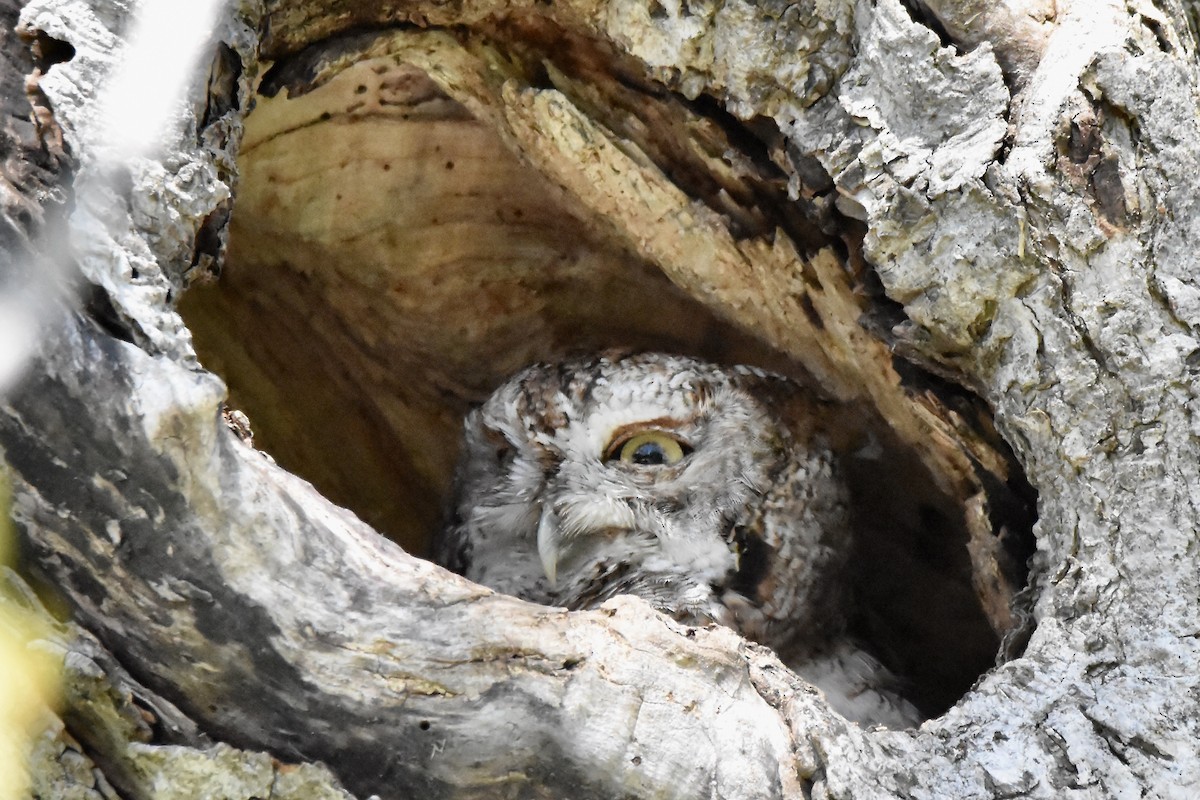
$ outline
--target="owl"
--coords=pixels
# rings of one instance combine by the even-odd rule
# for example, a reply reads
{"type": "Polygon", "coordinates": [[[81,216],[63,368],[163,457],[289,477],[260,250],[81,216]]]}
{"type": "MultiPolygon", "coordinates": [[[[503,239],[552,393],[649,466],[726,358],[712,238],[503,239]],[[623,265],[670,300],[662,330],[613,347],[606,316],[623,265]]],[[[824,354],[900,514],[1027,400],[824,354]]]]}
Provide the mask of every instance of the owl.
{"type": "Polygon", "coordinates": [[[434,560],[476,582],[534,602],[576,610],[593,608],[619,593],[638,596],[666,615],[689,625],[720,624],[775,650],[786,663],[822,690],[833,707],[853,721],[897,727],[913,725],[920,717],[894,689],[895,679],[846,634],[847,574],[853,543],[850,498],[826,432],[832,409],[789,379],[747,366],[723,367],[687,357],[644,353],[628,355],[608,354],[528,367],[511,379],[468,416],[448,521],[434,545],[434,560]]]}

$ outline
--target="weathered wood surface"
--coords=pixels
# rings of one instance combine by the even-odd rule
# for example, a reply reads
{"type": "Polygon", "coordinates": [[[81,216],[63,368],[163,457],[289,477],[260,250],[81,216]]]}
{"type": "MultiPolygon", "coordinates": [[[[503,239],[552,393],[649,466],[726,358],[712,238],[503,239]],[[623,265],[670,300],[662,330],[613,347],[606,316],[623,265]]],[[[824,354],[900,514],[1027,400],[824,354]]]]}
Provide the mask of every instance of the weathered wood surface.
{"type": "MultiPolygon", "coordinates": [[[[84,258],[83,276],[110,297],[110,318],[62,310],[23,383],[0,405],[0,440],[14,485],[15,512],[36,563],[140,682],[169,699],[211,736],[291,760],[324,760],[352,791],[383,796],[978,797],[1192,797],[1200,784],[1200,575],[1196,539],[1200,464],[1193,407],[1200,307],[1194,243],[1200,240],[1196,44],[1182,7],[1059,2],[1040,45],[998,43],[955,52],[895,2],[693,8],[623,0],[603,6],[555,4],[558,22],[630,54],[684,95],[710,94],[739,117],[769,116],[787,136],[788,170],[816,158],[837,188],[839,210],[865,224],[865,254],[909,321],[892,344],[974,388],[995,408],[997,426],[1016,450],[1041,500],[1033,590],[1037,626],[1023,655],[990,672],[952,711],[912,732],[868,732],[842,722],[766,653],[721,630],[685,632],[629,599],[598,613],[566,614],[493,595],[408,556],[241,442],[221,422],[222,385],[193,364],[179,320],[165,303],[192,264],[187,239],[225,196],[206,178],[160,201],[180,216],[165,244],[153,226],[164,205],[135,216],[76,217],[77,230],[109,232],[84,258]],[[132,246],[160,255],[156,271],[123,272],[132,246]]],[[[272,6],[269,46],[280,53],[353,23],[418,19],[433,26],[481,21],[496,6],[344,3],[345,14],[322,16],[303,4],[272,6]]],[[[77,49],[44,86],[58,116],[73,115],[103,69],[87,60],[86,4],[46,2],[26,18],[77,49]]],[[[513,114],[523,109],[551,134],[597,134],[561,92],[507,86],[513,114]]],[[[212,164],[192,129],[174,164],[212,164]]],[[[155,174],[150,165],[132,176],[136,198],[155,174]]],[[[241,33],[234,51],[251,64],[245,29],[241,33]]]]}

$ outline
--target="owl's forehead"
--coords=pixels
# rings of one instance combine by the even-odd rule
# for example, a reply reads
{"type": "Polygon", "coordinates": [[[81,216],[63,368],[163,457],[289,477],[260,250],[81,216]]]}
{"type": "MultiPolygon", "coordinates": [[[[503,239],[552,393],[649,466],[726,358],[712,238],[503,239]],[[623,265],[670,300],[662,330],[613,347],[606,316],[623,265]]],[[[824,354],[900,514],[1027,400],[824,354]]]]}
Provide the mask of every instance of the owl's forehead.
{"type": "Polygon", "coordinates": [[[511,386],[515,391],[507,405],[514,420],[521,420],[526,433],[536,441],[557,446],[594,450],[604,447],[617,430],[640,424],[663,428],[687,429],[701,423],[733,388],[725,375],[706,364],[683,358],[659,357],[655,359],[634,357],[618,361],[604,359],[534,367],[519,376],[511,386]]]}

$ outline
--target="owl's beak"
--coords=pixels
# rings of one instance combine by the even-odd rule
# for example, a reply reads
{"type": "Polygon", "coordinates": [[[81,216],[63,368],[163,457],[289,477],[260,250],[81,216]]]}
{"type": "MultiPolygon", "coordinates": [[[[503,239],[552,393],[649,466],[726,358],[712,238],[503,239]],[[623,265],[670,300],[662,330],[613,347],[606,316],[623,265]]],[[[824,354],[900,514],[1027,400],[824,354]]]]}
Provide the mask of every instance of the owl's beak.
{"type": "Polygon", "coordinates": [[[555,588],[558,562],[560,554],[558,544],[558,527],[556,518],[552,509],[543,509],[539,522],[537,534],[537,547],[541,563],[551,588],[555,588]]]}
{"type": "Polygon", "coordinates": [[[546,504],[542,506],[537,529],[537,547],[540,560],[551,589],[555,589],[558,569],[565,559],[569,571],[577,558],[590,552],[588,543],[638,531],[638,519],[627,500],[609,496],[599,497],[586,496],[558,502],[553,506],[546,504]]]}

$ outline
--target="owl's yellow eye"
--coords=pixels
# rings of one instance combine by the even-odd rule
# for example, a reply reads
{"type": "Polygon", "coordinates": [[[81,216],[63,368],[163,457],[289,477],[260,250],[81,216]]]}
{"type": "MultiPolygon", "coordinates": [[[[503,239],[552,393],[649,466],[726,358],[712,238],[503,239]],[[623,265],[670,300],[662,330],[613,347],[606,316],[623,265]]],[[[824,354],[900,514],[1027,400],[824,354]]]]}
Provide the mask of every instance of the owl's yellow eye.
{"type": "Polygon", "coordinates": [[[670,434],[662,431],[651,430],[635,434],[610,446],[608,460],[616,458],[623,462],[640,466],[671,466],[682,460],[690,448],[670,434]]]}

